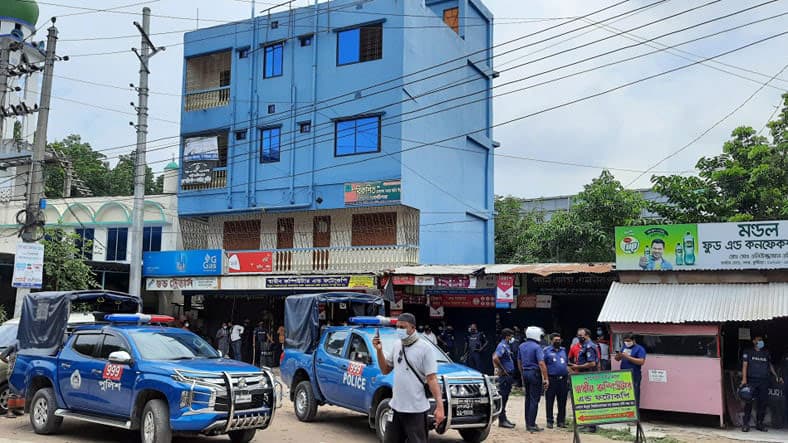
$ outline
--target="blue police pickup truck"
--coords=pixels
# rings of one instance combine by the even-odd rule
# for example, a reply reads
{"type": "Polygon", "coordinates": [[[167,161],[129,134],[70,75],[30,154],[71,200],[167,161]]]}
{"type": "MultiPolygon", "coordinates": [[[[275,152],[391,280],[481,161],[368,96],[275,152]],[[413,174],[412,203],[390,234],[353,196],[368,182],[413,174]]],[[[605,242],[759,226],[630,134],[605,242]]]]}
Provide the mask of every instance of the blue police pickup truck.
{"type": "Polygon", "coordinates": [[[11,386],[24,397],[34,432],[41,434],[56,433],[65,417],[119,428],[139,431],[142,443],[170,443],[173,434],[228,435],[233,442],[249,442],[258,430],[270,426],[281,395],[281,388],[272,373],[238,361],[225,359],[202,338],[186,330],[159,326],[171,321],[172,317],[138,314],[112,314],[104,317],[109,323],[78,327],[65,338],[61,330],[49,327],[46,318],[61,318],[51,305],[58,303],[57,296],[32,294],[31,310],[23,309],[19,335],[20,348],[10,380],[11,386]],[[52,340],[53,333],[61,336],[52,340]]]}
{"type": "MultiPolygon", "coordinates": [[[[282,382],[289,387],[297,418],[305,423],[314,420],[319,405],[334,405],[367,415],[371,428],[376,430],[379,439],[383,441],[387,425],[393,415],[388,403],[392,394],[393,372],[382,376],[372,344],[373,337],[379,332],[385,352],[389,351],[399,339],[394,328],[386,327],[394,322],[381,316],[383,305],[381,299],[363,294],[329,293],[293,296],[286,299],[285,314],[286,344],[281,367],[282,382]],[[347,311],[368,315],[347,319],[351,323],[363,323],[349,326],[322,326],[321,313],[337,311],[330,305],[340,305],[347,311]]],[[[445,428],[458,430],[465,442],[480,442],[487,438],[492,424],[501,411],[501,398],[496,389],[493,379],[462,365],[454,363],[437,347],[432,347],[438,363],[438,378],[442,391],[447,423],[445,428]]],[[[434,399],[429,399],[432,405],[428,415],[433,428],[434,399]]]]}

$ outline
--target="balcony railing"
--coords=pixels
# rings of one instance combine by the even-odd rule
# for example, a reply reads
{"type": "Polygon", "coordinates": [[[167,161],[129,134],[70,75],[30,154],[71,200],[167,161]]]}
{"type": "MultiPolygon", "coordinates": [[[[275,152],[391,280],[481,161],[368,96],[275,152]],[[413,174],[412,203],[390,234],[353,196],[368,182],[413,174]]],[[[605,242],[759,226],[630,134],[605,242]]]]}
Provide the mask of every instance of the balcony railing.
{"type": "Polygon", "coordinates": [[[386,246],[354,247],[311,248],[284,250],[274,250],[273,255],[273,273],[344,273],[375,272],[396,267],[417,264],[419,251],[417,246],[399,246],[386,246]]]}
{"type": "Polygon", "coordinates": [[[212,172],[211,177],[211,181],[208,183],[182,185],[182,190],[187,191],[225,188],[227,183],[227,172],[226,168],[215,168],[212,172]]]}
{"type": "Polygon", "coordinates": [[[185,99],[185,112],[193,111],[225,106],[229,104],[230,98],[230,87],[224,87],[220,88],[198,91],[187,92],[185,99]]]}

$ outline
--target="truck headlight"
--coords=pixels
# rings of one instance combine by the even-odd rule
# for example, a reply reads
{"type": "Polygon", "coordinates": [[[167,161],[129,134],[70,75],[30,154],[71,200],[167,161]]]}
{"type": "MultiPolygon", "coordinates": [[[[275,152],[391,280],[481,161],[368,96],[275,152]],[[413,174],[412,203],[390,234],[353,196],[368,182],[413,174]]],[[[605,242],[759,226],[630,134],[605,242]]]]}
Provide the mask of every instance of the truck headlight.
{"type": "Polygon", "coordinates": [[[180,407],[183,408],[191,407],[193,400],[193,391],[189,390],[191,391],[182,391],[181,394],[180,403],[180,407]]]}

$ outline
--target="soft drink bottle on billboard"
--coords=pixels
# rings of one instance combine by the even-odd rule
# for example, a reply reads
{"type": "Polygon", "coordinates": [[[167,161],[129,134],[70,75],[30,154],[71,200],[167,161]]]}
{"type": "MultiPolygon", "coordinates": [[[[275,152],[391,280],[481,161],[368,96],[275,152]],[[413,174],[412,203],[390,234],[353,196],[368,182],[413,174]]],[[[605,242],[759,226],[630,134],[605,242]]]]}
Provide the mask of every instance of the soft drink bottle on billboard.
{"type": "Polygon", "coordinates": [[[651,259],[650,248],[649,246],[646,246],[644,252],[644,256],[648,259],[650,260],[651,259]]]}
{"type": "Polygon", "coordinates": [[[695,240],[691,233],[687,232],[684,238],[684,264],[690,266],[695,264],[695,240]]]}
{"type": "Polygon", "coordinates": [[[684,263],[684,251],[682,246],[681,243],[677,243],[675,250],[675,257],[676,265],[683,265],[684,263]]]}

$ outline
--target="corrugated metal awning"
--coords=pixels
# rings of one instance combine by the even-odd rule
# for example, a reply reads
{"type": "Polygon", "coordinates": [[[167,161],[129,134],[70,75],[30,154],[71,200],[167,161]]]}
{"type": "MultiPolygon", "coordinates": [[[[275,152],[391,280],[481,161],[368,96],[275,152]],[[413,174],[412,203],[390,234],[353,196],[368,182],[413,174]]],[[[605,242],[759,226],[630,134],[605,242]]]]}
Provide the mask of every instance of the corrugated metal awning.
{"type": "Polygon", "coordinates": [[[740,284],[625,284],[614,282],[608,294],[598,320],[605,323],[675,323],[707,322],[716,323],[739,321],[758,321],[788,316],[788,283],[740,284]]]}
{"type": "Polygon", "coordinates": [[[475,274],[484,269],[485,265],[423,265],[419,266],[407,266],[399,267],[390,273],[397,275],[432,275],[436,276],[445,275],[468,275],[475,274]]]}
{"type": "Polygon", "coordinates": [[[543,263],[541,264],[499,264],[486,266],[483,271],[487,274],[528,274],[539,275],[545,277],[554,274],[568,274],[585,273],[596,274],[609,273],[614,270],[614,263],[543,263]]]}

